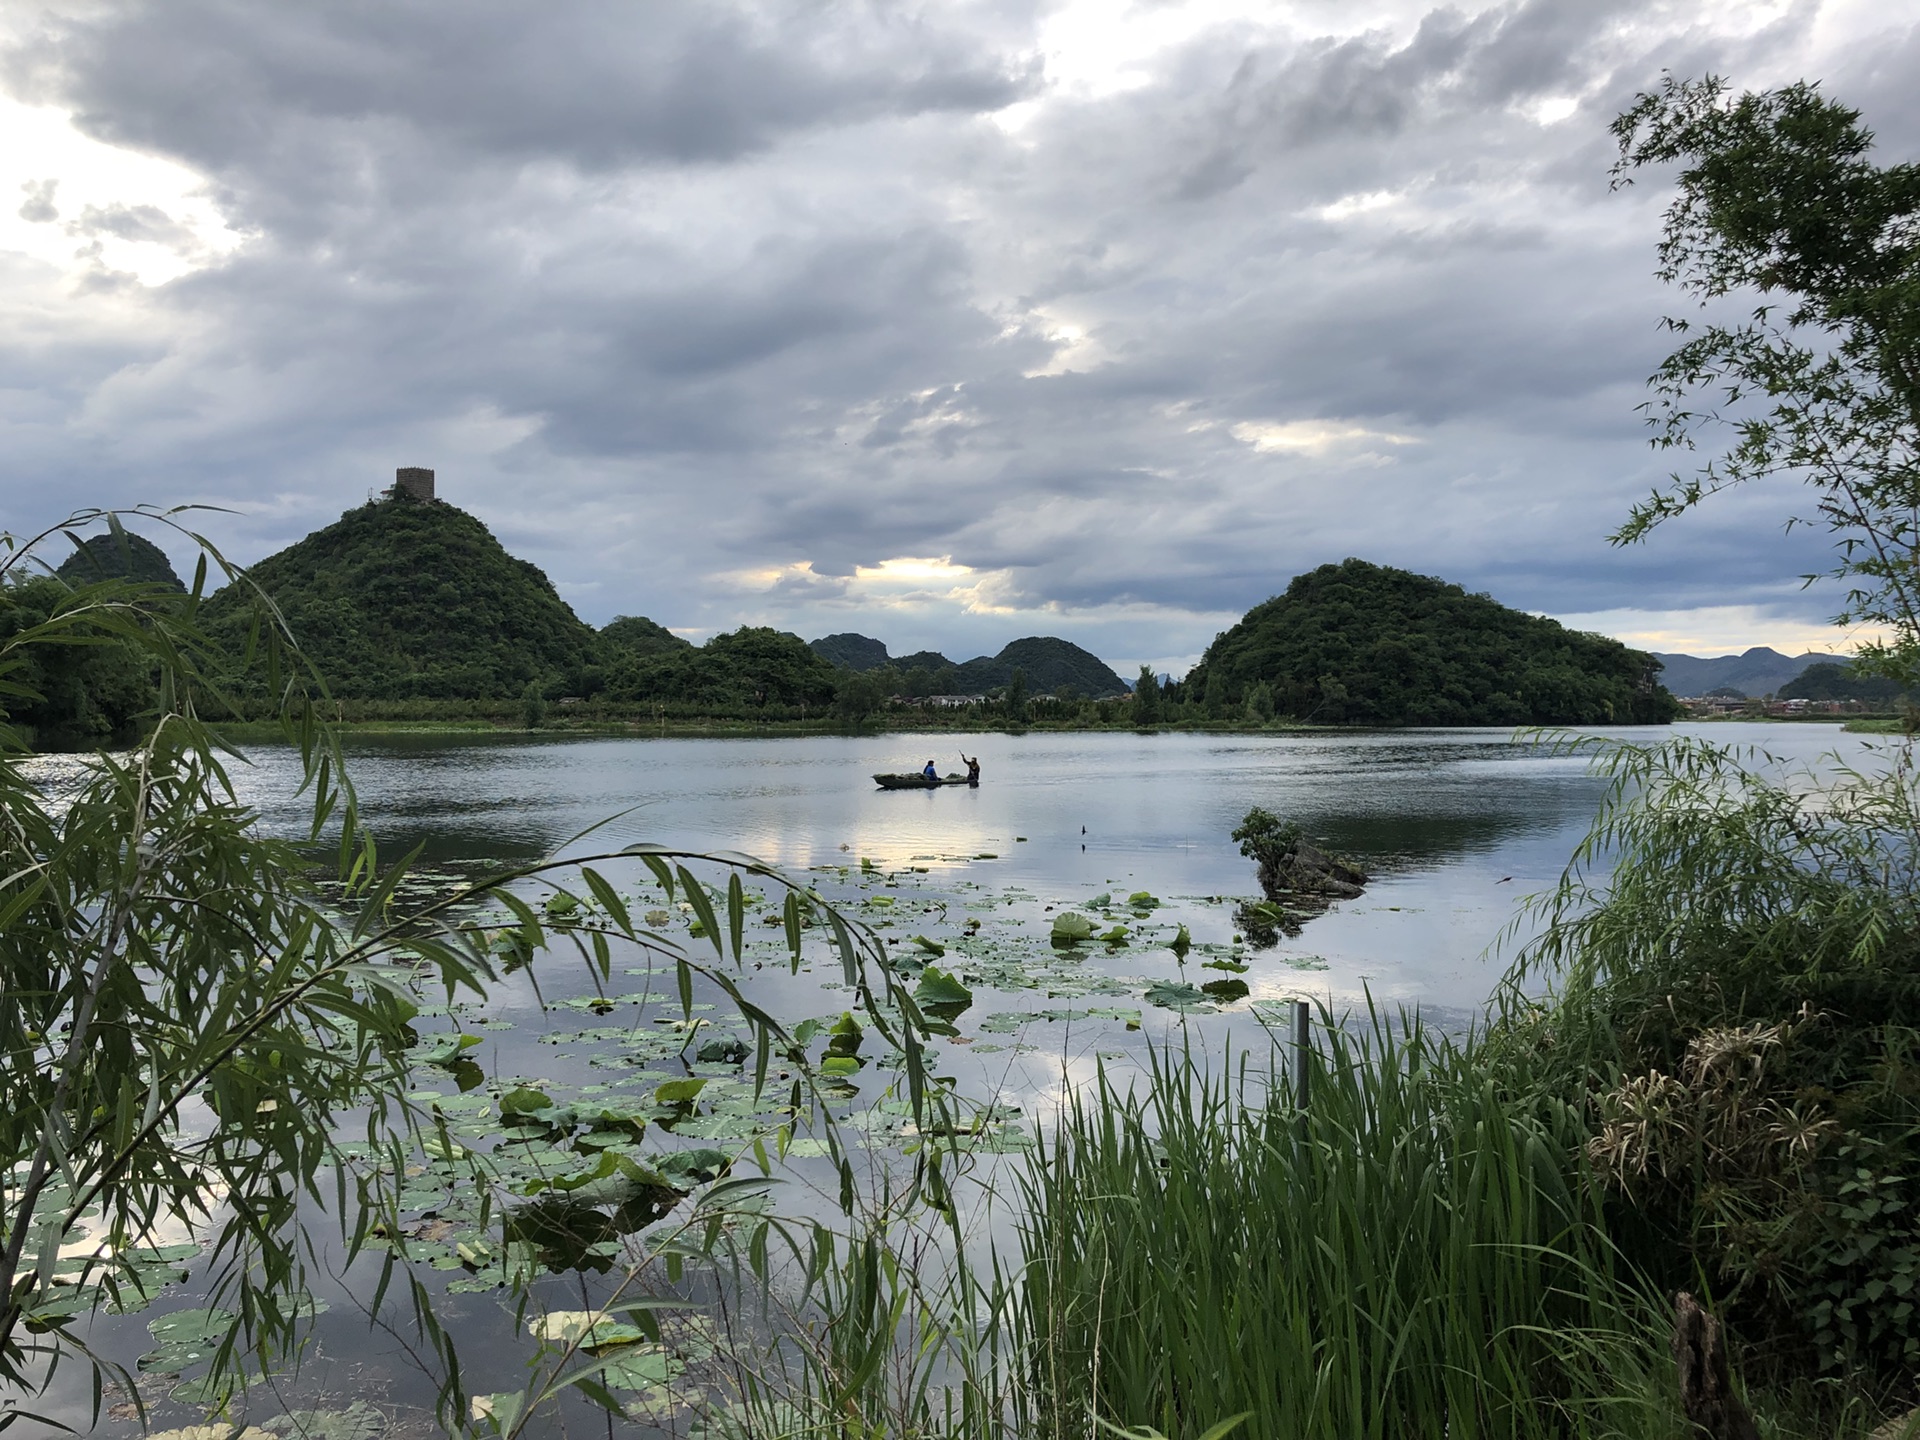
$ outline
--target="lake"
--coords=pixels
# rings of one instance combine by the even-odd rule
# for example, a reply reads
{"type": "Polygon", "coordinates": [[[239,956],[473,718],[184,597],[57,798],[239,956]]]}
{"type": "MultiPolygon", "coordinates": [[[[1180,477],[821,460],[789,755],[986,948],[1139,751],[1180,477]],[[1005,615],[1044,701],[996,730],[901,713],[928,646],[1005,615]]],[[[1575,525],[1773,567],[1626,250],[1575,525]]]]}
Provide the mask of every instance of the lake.
{"type": "MultiPolygon", "coordinates": [[[[1265,1048],[1264,1025],[1295,997],[1349,1009],[1369,997],[1455,1028],[1470,1022],[1526,928],[1525,899],[1553,886],[1604,791],[1585,760],[1487,730],[1260,736],[1049,734],[963,736],[983,767],[982,786],[881,792],[871,774],[921,768],[933,739],[900,735],[709,741],[444,735],[355,737],[349,747],[363,812],[390,857],[418,848],[424,881],[439,885],[556,854],[611,850],[640,841],[748,852],[787,871],[871,927],[911,966],[931,959],[965,982],[973,1000],[936,1052],[936,1068],[993,1118],[980,1149],[1014,1155],[1034,1140],[1062,1095],[1107,1068],[1135,1067],[1153,1042],[1265,1048]],[[1247,943],[1234,911],[1258,886],[1229,832],[1252,805],[1283,814],[1372,873],[1367,890],[1265,949],[1247,943]],[[1112,940],[1062,951],[1047,943],[1054,916],[1084,913],[1112,940]],[[1183,962],[1170,943],[1183,925],[1193,945],[1183,962]]],[[[699,1077],[707,1086],[679,1121],[653,1122],[648,1147],[740,1149],[773,1130],[735,1065],[691,1063],[686,1034],[658,1030],[673,987],[641,956],[629,955],[600,992],[571,957],[551,956],[503,982],[487,1002],[422,1018],[425,1043],[454,1028],[473,1037],[458,1067],[420,1063],[418,1098],[444,1108],[454,1135],[483,1150],[499,1128],[486,1107],[511,1087],[537,1087],[556,1099],[649,1097],[664,1078],[699,1077]]],[[[330,1306],[290,1395],[326,1410],[366,1400],[397,1420],[392,1436],[435,1433],[419,1408],[432,1390],[392,1335],[370,1331],[353,1304],[371,1272],[367,1261],[313,1288],[330,1306]]],[[[458,1246],[483,1234],[461,1196],[415,1196],[434,1283],[456,1282],[445,1303],[473,1363],[519,1383],[521,1336],[487,1266],[462,1261],[458,1246]]],[[[851,1004],[837,966],[821,956],[790,974],[776,929],[757,929],[757,957],[742,987],[777,1017],[831,1022],[851,1004]]],[[[1695,731],[1809,764],[1831,750],[1856,760],[1892,742],[1823,726],[1718,723],[1695,731]]],[[[881,1157],[897,1152],[904,1114],[886,1088],[887,1059],[870,1051],[836,1103],[840,1119],[881,1157]]],[[[267,747],[235,776],[271,829],[304,831],[292,755],[267,747]]],[[[104,1353],[129,1366],[155,1346],[149,1322],[197,1303],[192,1277],[140,1315],[101,1319],[92,1335],[104,1353]]],[[[667,908],[637,864],[612,862],[607,873],[636,903],[685,930],[685,911],[667,908]]],[[[170,1361],[154,1361],[142,1389],[164,1426],[199,1418],[175,1399],[170,1361]]],[[[57,1411],[87,1429],[79,1375],[56,1388],[57,1411]]],[[[732,1037],[717,990],[701,988],[707,1036],[732,1037]]],[[[576,1307],[589,1292],[584,1273],[541,1282],[576,1307]]],[[[791,1165],[802,1211],[810,1178],[804,1142],[791,1165]]],[[[1657,741],[1673,730],[1608,731],[1626,740],[1657,741]]],[[[261,1394],[251,1414],[271,1419],[283,1402],[261,1394]]],[[[940,769],[958,769],[958,756],[934,751],[940,769]]],[[[135,1433],[124,1418],[97,1433],[135,1433]]]]}

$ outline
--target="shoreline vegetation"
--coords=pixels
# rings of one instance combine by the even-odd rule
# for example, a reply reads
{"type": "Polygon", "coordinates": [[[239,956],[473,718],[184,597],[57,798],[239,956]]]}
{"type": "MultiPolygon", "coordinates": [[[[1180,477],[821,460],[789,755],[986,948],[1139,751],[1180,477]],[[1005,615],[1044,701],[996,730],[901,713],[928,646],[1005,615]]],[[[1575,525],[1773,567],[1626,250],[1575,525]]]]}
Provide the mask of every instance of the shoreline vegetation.
{"type": "MultiPolygon", "coordinates": [[[[564,738],[786,738],[806,736],[870,737],[875,735],[1178,733],[1271,736],[1341,734],[1436,728],[1423,726],[1313,724],[1287,720],[1179,720],[1140,725],[1127,718],[1108,721],[1032,719],[1018,725],[991,714],[972,717],[951,712],[877,716],[854,726],[832,718],[780,721],[712,719],[693,717],[620,719],[567,712],[551,714],[536,727],[526,727],[516,707],[501,706],[492,713],[471,714],[462,707],[445,716],[377,716],[333,719],[329,725],[342,735],[469,735],[564,738]]],[[[1683,716],[1685,723],[1715,726],[1724,724],[1831,725],[1849,733],[1907,734],[1908,720],[1900,715],[1723,715],[1683,716]]],[[[231,743],[268,743],[279,738],[279,727],[268,721],[215,721],[210,728],[231,743]]]]}

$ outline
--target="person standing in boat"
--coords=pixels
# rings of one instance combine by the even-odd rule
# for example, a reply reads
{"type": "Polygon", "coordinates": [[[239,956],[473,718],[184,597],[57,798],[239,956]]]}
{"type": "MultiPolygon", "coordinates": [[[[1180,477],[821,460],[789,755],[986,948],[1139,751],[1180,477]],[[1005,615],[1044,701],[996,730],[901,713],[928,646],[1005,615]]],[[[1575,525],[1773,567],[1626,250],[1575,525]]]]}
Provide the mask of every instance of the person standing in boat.
{"type": "Polygon", "coordinates": [[[927,783],[937,783],[939,778],[935,763],[931,758],[925,764],[922,774],[927,783]]]}
{"type": "Polygon", "coordinates": [[[961,757],[967,768],[967,782],[970,787],[978,788],[980,781],[980,767],[978,757],[968,757],[961,751],[961,757]]]}

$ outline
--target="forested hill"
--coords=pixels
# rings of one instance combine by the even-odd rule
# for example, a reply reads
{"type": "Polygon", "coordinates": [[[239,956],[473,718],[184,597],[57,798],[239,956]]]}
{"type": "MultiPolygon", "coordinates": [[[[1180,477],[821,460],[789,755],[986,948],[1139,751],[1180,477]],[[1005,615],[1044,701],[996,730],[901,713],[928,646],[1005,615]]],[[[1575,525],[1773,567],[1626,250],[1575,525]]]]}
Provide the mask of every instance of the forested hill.
{"type": "Polygon", "coordinates": [[[128,579],[139,582],[161,584],[184,592],[185,587],[164,552],[151,541],[130,532],[96,535],[79,544],[54,573],[75,587],[112,579],[128,579]]]}
{"type": "Polygon", "coordinates": [[[927,650],[893,658],[882,641],[854,633],[842,633],[811,641],[809,648],[835,666],[859,672],[887,670],[894,673],[883,677],[895,689],[912,694],[945,693],[981,693],[1007,686],[1018,668],[1029,694],[1073,693],[1088,698],[1124,695],[1129,688],[1124,680],[1090,651],[1057,637],[1029,637],[1011,642],[996,655],[957,663],[937,652],[927,650]]]}
{"type": "Polygon", "coordinates": [[[1012,641],[994,657],[973,659],[956,667],[952,688],[959,693],[976,693],[1010,684],[1015,670],[1020,670],[1030,694],[1052,694],[1068,690],[1086,698],[1124,695],[1129,688],[1124,680],[1091,652],[1058,637],[1029,637],[1012,641]]]}
{"type": "Polygon", "coordinates": [[[1214,709],[1270,699],[1273,714],[1326,723],[1413,725],[1665,723],[1679,713],[1676,701],[1658,682],[1658,662],[1611,639],[1569,630],[1555,621],[1526,614],[1438,579],[1350,559],[1294,578],[1285,592],[1248,612],[1241,622],[1218,637],[1182,685],[1214,709]]]}
{"type": "MultiPolygon", "coordinates": [[[[509,554],[478,519],[444,502],[422,501],[404,493],[345,512],[341,519],[252,567],[248,577],[276,602],[298,641],[337,697],[373,699],[495,699],[517,695],[531,681],[586,674],[597,657],[597,635],[561,600],[542,570],[509,554]]],[[[207,624],[239,653],[245,642],[252,611],[240,582],[215,594],[206,609],[207,624]]]]}

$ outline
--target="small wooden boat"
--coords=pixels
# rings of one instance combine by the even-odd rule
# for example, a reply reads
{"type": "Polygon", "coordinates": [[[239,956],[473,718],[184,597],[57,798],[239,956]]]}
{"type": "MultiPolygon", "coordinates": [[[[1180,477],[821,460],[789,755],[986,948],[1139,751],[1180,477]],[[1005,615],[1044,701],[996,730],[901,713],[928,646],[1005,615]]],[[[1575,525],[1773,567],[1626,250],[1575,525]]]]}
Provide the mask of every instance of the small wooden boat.
{"type": "Polygon", "coordinates": [[[949,774],[941,778],[929,780],[922,771],[909,773],[876,774],[872,777],[881,789],[917,789],[936,788],[943,785],[965,785],[969,783],[966,774],[949,774]]]}

